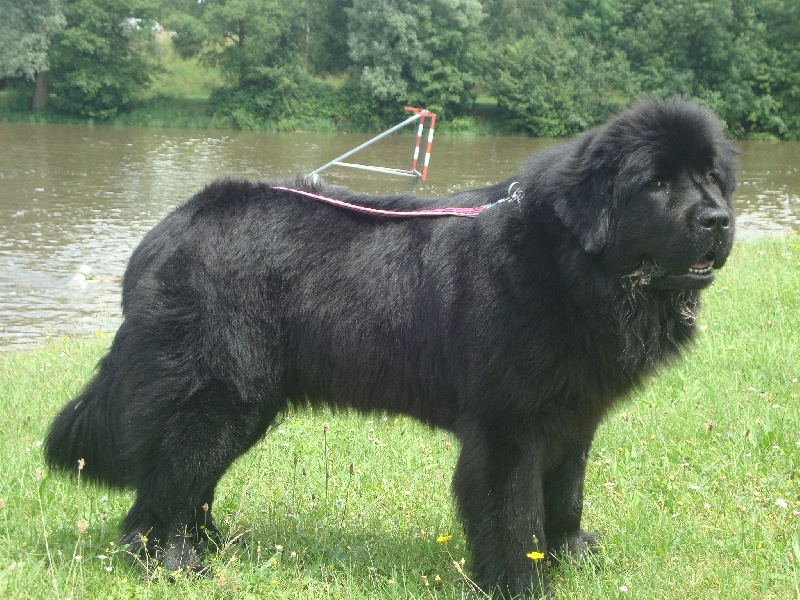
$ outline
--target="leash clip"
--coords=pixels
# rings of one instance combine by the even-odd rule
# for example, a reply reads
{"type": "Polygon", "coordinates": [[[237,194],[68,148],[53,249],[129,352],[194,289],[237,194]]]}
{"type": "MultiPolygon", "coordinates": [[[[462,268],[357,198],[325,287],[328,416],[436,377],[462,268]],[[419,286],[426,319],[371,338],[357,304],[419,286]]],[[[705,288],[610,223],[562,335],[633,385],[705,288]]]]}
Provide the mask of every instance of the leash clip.
{"type": "Polygon", "coordinates": [[[521,183],[517,181],[511,183],[508,189],[507,196],[500,199],[492,203],[485,205],[485,208],[489,208],[503,203],[510,202],[520,203],[524,196],[524,189],[521,183]]]}
{"type": "Polygon", "coordinates": [[[516,181],[511,183],[508,189],[507,196],[498,202],[505,202],[512,201],[518,203],[524,198],[524,190],[520,182],[516,181]]]}

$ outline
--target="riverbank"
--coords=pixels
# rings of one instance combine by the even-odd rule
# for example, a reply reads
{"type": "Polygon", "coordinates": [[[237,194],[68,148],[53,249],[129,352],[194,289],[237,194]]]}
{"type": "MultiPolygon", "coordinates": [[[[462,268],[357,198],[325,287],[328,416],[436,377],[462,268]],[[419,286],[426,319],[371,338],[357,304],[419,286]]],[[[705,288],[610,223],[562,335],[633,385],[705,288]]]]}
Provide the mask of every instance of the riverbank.
{"type": "MultiPolygon", "coordinates": [[[[264,116],[276,98],[258,98],[258,90],[249,90],[242,105],[231,99],[239,93],[235,88],[225,88],[227,82],[219,69],[201,62],[196,58],[183,58],[176,52],[170,35],[158,35],[157,40],[160,68],[153,76],[152,84],[134,104],[111,119],[96,123],[110,126],[268,131],[301,131],[325,133],[376,133],[403,120],[408,115],[399,106],[395,112],[358,96],[353,87],[348,88],[349,77],[345,75],[316,78],[300,73],[293,73],[300,79],[287,86],[285,81],[262,82],[262,88],[286,86],[276,93],[288,97],[283,110],[264,116]],[[218,98],[214,99],[214,90],[218,90],[218,98]]],[[[454,118],[438,118],[436,135],[479,136],[523,136],[528,135],[513,128],[501,115],[495,98],[485,94],[478,96],[469,114],[454,118]]],[[[34,90],[33,83],[16,82],[16,86],[0,91],[0,122],[90,124],[94,121],[58,114],[50,110],[33,111],[29,109],[34,90]]]]}
{"type": "MultiPolygon", "coordinates": [[[[81,388],[110,341],[110,335],[88,339],[61,338],[38,350],[0,352],[0,412],[4,461],[0,486],[0,596],[18,598],[162,598],[411,597],[462,598],[469,557],[449,499],[449,482],[459,446],[451,436],[395,417],[291,413],[226,475],[220,486],[216,506],[223,530],[230,536],[219,551],[206,557],[216,576],[206,579],[147,577],[124,562],[124,552],[114,545],[117,526],[133,497],[48,472],[42,461],[41,442],[52,414],[81,388]]],[[[795,409],[800,398],[800,237],[739,243],[713,287],[705,293],[698,343],[672,368],[657,377],[616,410],[600,429],[591,454],[587,480],[586,528],[602,531],[603,552],[582,569],[568,563],[550,568],[554,598],[673,598],[722,599],[752,597],[771,599],[800,598],[800,498],[799,491],[800,413],[795,409]]]]}
{"type": "MultiPolygon", "coordinates": [[[[249,120],[245,123],[229,116],[215,112],[207,96],[178,96],[165,93],[147,97],[139,101],[129,111],[109,120],[96,123],[108,126],[237,130],[262,131],[304,131],[324,133],[336,132],[345,133],[375,133],[383,128],[372,125],[366,118],[366,124],[358,119],[353,119],[343,122],[328,118],[307,118],[289,123],[272,120],[249,120]]],[[[491,97],[480,97],[476,103],[474,114],[450,120],[438,120],[436,135],[462,135],[473,136],[496,135],[523,135],[508,128],[496,114],[496,102],[491,97]]],[[[95,124],[92,120],[84,120],[47,111],[31,111],[20,107],[12,91],[0,91],[0,122],[24,123],[95,124]]]]}
{"type": "MultiPolygon", "coordinates": [[[[247,130],[254,131],[290,131],[370,133],[383,129],[373,113],[348,110],[349,90],[342,91],[341,98],[331,100],[329,96],[342,90],[349,80],[346,76],[317,79],[305,76],[299,84],[312,87],[310,93],[296,95],[296,84],[284,90],[292,102],[288,117],[260,117],[260,111],[250,106],[225,106],[225,102],[213,98],[213,90],[225,90],[226,81],[220,71],[193,58],[181,58],[174,49],[169,36],[159,36],[161,70],[154,74],[152,83],[144,95],[126,110],[108,120],[96,123],[119,127],[140,127],[247,130]],[[327,115],[329,101],[339,105],[338,115],[327,115]]],[[[496,99],[480,95],[470,115],[438,121],[437,134],[464,135],[518,135],[498,116],[496,99]]],[[[30,101],[33,96],[33,84],[18,82],[15,87],[0,91],[0,122],[86,124],[92,121],[55,113],[51,110],[29,111],[30,101]]],[[[391,126],[404,119],[401,109],[397,121],[384,120],[383,126],[391,126]]],[[[246,104],[256,103],[253,97],[246,104]]],[[[236,90],[230,89],[231,95],[236,95],[236,90]]]]}

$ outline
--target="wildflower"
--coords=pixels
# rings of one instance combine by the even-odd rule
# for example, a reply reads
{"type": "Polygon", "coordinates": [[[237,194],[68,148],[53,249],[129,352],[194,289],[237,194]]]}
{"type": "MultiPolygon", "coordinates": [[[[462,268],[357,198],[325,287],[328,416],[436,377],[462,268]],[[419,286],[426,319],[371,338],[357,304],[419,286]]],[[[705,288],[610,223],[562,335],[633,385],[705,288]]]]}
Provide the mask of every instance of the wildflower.
{"type": "Polygon", "coordinates": [[[619,589],[621,593],[627,593],[628,591],[628,590],[627,586],[623,585],[619,587],[619,589]]]}
{"type": "Polygon", "coordinates": [[[783,509],[787,509],[788,505],[787,501],[781,498],[777,498],[779,499],[776,499],[775,504],[776,506],[783,509]]]}
{"type": "Polygon", "coordinates": [[[337,499],[335,502],[335,505],[337,509],[343,509],[345,505],[345,501],[341,499],[337,499]]]}
{"type": "Polygon", "coordinates": [[[442,535],[437,537],[436,541],[439,543],[446,543],[452,539],[452,535],[442,535]]]}
{"type": "Polygon", "coordinates": [[[82,458],[78,460],[78,470],[81,471],[82,471],[85,465],[85,460],[82,458]]]}
{"type": "Polygon", "coordinates": [[[541,552],[535,551],[531,551],[533,552],[526,553],[526,556],[535,562],[537,562],[545,558],[545,554],[541,552]]]}

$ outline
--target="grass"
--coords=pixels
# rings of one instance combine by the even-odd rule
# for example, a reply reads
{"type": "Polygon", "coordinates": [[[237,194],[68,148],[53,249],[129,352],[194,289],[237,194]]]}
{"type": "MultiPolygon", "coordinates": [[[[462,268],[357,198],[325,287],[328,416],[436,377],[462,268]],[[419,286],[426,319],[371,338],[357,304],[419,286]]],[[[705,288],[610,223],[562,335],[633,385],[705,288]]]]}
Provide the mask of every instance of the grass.
{"type": "Polygon", "coordinates": [[[174,49],[171,37],[167,34],[159,34],[157,38],[160,51],[160,60],[163,70],[155,75],[145,98],[151,98],[163,96],[190,99],[208,99],[211,89],[225,83],[223,75],[217,68],[199,63],[197,58],[183,59],[174,49]]]}
{"type": "MultiPolygon", "coordinates": [[[[449,482],[459,446],[450,436],[399,417],[291,413],[231,469],[220,485],[215,511],[228,538],[219,551],[206,557],[216,576],[201,580],[150,576],[128,565],[115,543],[117,527],[133,496],[82,483],[78,477],[55,476],[42,465],[41,441],[52,414],[81,387],[109,341],[61,339],[38,350],[0,353],[0,425],[3,457],[0,496],[0,598],[463,598],[469,592],[461,562],[470,560],[449,499],[449,482]]],[[[603,552],[584,566],[562,565],[549,569],[555,599],[584,598],[800,599],[800,382],[800,238],[741,243],[706,296],[699,341],[683,361],[650,382],[609,417],[597,434],[587,478],[585,526],[603,533],[603,552]]]]}

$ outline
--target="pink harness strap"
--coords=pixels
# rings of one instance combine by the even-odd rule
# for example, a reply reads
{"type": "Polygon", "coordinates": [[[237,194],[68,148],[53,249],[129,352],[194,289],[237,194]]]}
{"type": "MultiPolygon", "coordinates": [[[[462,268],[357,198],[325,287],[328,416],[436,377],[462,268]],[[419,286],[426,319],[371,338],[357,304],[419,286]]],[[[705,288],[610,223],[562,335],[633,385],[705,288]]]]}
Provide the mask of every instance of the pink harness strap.
{"type": "Polygon", "coordinates": [[[301,190],[280,186],[272,186],[272,189],[290,192],[345,209],[371,215],[394,218],[428,217],[451,216],[474,218],[491,205],[487,205],[475,207],[452,207],[402,211],[384,210],[351,203],[301,190]]]}

